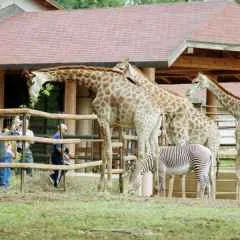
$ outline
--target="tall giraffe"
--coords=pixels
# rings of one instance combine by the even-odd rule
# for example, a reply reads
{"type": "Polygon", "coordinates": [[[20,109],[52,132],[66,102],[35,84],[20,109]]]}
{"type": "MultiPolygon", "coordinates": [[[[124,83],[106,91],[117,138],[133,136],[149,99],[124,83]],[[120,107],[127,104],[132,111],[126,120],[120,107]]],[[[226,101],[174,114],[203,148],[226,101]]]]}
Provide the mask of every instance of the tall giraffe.
{"type": "Polygon", "coordinates": [[[200,89],[207,89],[213,93],[219,102],[224,108],[227,111],[236,119],[236,133],[235,131],[236,141],[237,154],[236,163],[237,187],[236,191],[237,193],[237,199],[240,200],[240,97],[236,96],[229,92],[224,88],[213,78],[202,73],[199,73],[197,77],[193,80],[193,85],[191,89],[189,89],[188,94],[191,95],[196,91],[200,89]]]}
{"type": "MultiPolygon", "coordinates": [[[[172,144],[178,144],[183,142],[196,143],[206,145],[212,152],[214,159],[213,167],[211,173],[213,181],[213,185],[212,198],[215,198],[216,190],[215,171],[216,173],[216,158],[219,146],[219,132],[217,126],[213,120],[209,118],[204,114],[193,107],[192,103],[186,98],[180,96],[170,91],[163,89],[159,85],[148,80],[141,71],[141,70],[136,67],[132,65],[127,61],[123,61],[115,66],[114,69],[121,71],[130,79],[138,85],[143,87],[145,91],[155,99],[159,105],[162,111],[165,115],[167,120],[166,128],[167,132],[170,137],[172,144]]],[[[170,183],[169,192],[170,197],[172,194],[174,177],[172,176],[170,183]]],[[[182,188],[185,189],[185,176],[183,176],[182,181],[182,188]]],[[[183,190],[183,197],[185,197],[185,190],[183,190]]]]}
{"type": "MultiPolygon", "coordinates": [[[[92,103],[95,112],[98,118],[99,124],[104,133],[104,152],[105,154],[103,167],[105,167],[107,158],[108,174],[108,185],[111,186],[112,150],[112,146],[110,126],[114,124],[122,125],[136,128],[139,143],[138,148],[138,158],[137,165],[133,179],[133,184],[138,184],[138,178],[141,168],[141,163],[146,157],[151,155],[154,158],[157,169],[158,133],[161,123],[161,115],[160,108],[143,90],[132,83],[126,80],[124,75],[120,72],[107,68],[80,66],[75,67],[71,66],[65,67],[61,66],[61,67],[42,69],[33,72],[29,75],[28,82],[29,92],[32,99],[37,99],[41,88],[44,83],[54,81],[58,81],[73,80],[78,81],[79,84],[91,89],[96,92],[96,96],[92,103]]],[[[154,172],[155,178],[155,191],[158,191],[158,180],[157,171],[154,172]]],[[[104,176],[101,177],[101,188],[104,188],[104,176]]]]}

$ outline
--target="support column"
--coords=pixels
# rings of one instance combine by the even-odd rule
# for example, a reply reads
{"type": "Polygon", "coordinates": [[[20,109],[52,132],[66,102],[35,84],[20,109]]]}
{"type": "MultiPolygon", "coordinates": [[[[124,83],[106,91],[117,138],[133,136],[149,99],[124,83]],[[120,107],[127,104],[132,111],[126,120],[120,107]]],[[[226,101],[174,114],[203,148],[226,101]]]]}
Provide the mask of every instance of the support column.
{"type": "MultiPolygon", "coordinates": [[[[142,195],[145,196],[151,196],[153,193],[153,176],[152,172],[148,171],[143,177],[142,182],[142,195]]],[[[150,81],[155,82],[155,68],[143,68],[142,71],[143,73],[150,81]]]]}
{"type": "Polygon", "coordinates": [[[150,81],[155,82],[155,77],[156,69],[154,68],[142,68],[142,71],[143,73],[150,81]]]}
{"type": "MultiPolygon", "coordinates": [[[[216,119],[217,110],[218,102],[217,98],[208,90],[207,91],[207,97],[206,101],[207,109],[206,107],[207,116],[208,116],[214,120],[216,119]]],[[[212,196],[214,200],[216,196],[216,181],[217,163],[217,153],[215,153],[214,159],[213,166],[211,169],[212,181],[212,196]]],[[[209,75],[209,77],[216,80],[217,82],[217,77],[213,75],[209,75]]]]}
{"type": "MultiPolygon", "coordinates": [[[[76,114],[76,94],[77,86],[76,81],[71,80],[67,80],[66,82],[65,80],[65,91],[64,108],[64,112],[67,113],[72,114],[76,114]]],[[[73,136],[76,132],[76,120],[65,120],[65,123],[68,127],[68,133],[72,135],[73,133],[73,136]]],[[[75,145],[71,144],[69,147],[70,153],[73,155],[75,155],[75,145]]]]}
{"type": "MultiPolygon", "coordinates": [[[[80,86],[78,87],[77,106],[77,113],[80,114],[92,114],[92,106],[91,102],[92,100],[89,96],[89,91],[87,88],[80,86]]],[[[77,134],[84,135],[90,135],[93,133],[92,124],[92,120],[82,120],[77,122],[77,134]]]]}
{"type": "MultiPolygon", "coordinates": [[[[4,71],[0,71],[0,109],[3,109],[4,107],[4,71]]],[[[4,128],[3,127],[3,118],[0,118],[0,129],[4,128]]]]}
{"type": "MultiPolygon", "coordinates": [[[[92,100],[89,96],[89,90],[86,88],[82,86],[78,86],[77,105],[77,114],[83,115],[86,114],[91,114],[92,112],[92,103],[91,105],[92,100]]],[[[93,134],[93,121],[95,120],[81,120],[77,122],[77,128],[76,130],[78,135],[84,136],[88,135],[88,136],[93,134]]],[[[91,154],[93,158],[94,151],[93,147],[93,143],[85,142],[77,145],[77,151],[76,149],[78,156],[79,156],[83,158],[87,157],[89,155],[89,151],[91,148],[91,154]]],[[[86,171],[92,171],[90,170],[92,169],[88,168],[87,169],[83,170],[85,169],[78,170],[79,172],[86,171]]],[[[77,162],[80,163],[87,161],[87,159],[85,160],[83,159],[79,160],[78,158],[77,162]]]]}
{"type": "Polygon", "coordinates": [[[207,100],[206,98],[207,109],[206,107],[207,114],[210,118],[214,119],[216,118],[217,110],[218,101],[216,97],[208,90],[207,91],[207,100]]]}

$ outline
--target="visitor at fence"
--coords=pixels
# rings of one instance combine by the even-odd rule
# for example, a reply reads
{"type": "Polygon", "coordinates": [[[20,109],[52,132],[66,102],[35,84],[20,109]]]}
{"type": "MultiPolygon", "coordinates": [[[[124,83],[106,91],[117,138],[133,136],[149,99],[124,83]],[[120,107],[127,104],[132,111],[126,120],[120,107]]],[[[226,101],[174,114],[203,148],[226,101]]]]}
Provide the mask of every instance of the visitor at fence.
{"type": "MultiPolygon", "coordinates": [[[[2,153],[0,158],[0,162],[5,163],[11,163],[15,155],[14,154],[12,150],[12,146],[10,142],[1,142],[1,151],[2,153]]],[[[11,173],[11,169],[9,168],[1,168],[0,171],[0,187],[5,191],[6,191],[10,184],[11,173]]],[[[8,131],[6,128],[4,131],[8,131]]]]}
{"type": "MultiPolygon", "coordinates": [[[[16,161],[19,162],[33,163],[33,155],[31,149],[31,144],[33,144],[32,140],[31,142],[26,142],[25,145],[25,150],[23,154],[23,142],[17,142],[17,152],[16,161]],[[24,153],[24,157],[23,155],[24,153]]],[[[14,130],[14,134],[22,136],[23,134],[23,121],[18,118],[16,118],[14,123],[14,127],[13,132],[14,130]]],[[[29,122],[30,121],[26,120],[26,136],[28,136],[33,137],[34,135],[33,131],[29,129],[29,122]]],[[[26,173],[30,176],[32,176],[32,169],[26,169],[26,173]]],[[[17,172],[16,171],[17,175],[19,172],[19,168],[17,172]]]]}
{"type": "MultiPolygon", "coordinates": [[[[65,148],[63,144],[55,144],[54,143],[53,148],[51,155],[51,163],[56,165],[60,165],[67,164],[68,161],[69,163],[69,152],[68,148],[65,148]]],[[[54,170],[52,174],[49,175],[49,178],[52,184],[54,184],[54,187],[57,187],[59,184],[64,173],[64,171],[58,170],[54,170]]],[[[53,136],[53,139],[60,139],[64,136],[62,135],[67,132],[67,126],[63,123],[59,125],[58,124],[57,131],[53,136]]]]}

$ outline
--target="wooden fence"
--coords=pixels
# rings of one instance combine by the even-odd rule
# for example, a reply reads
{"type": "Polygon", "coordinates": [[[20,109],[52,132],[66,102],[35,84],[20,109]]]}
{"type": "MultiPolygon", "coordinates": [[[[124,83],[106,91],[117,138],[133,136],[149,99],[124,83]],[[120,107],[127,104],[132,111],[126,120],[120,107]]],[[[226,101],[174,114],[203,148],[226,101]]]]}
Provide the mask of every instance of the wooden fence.
{"type": "MultiPolygon", "coordinates": [[[[55,144],[77,144],[83,142],[98,142],[101,144],[103,143],[103,139],[55,139],[42,137],[32,136],[26,136],[26,116],[34,116],[47,118],[54,119],[82,120],[93,120],[97,119],[97,116],[93,114],[89,115],[60,114],[48,113],[36,110],[25,108],[15,108],[11,109],[0,109],[0,117],[7,117],[11,116],[22,115],[23,119],[23,136],[11,135],[5,136],[0,136],[0,141],[19,141],[23,142],[23,151],[25,151],[25,145],[27,141],[36,143],[55,144]]],[[[90,167],[97,166],[102,166],[102,160],[91,162],[78,164],[66,165],[39,164],[37,163],[24,163],[24,158],[21,163],[0,163],[0,168],[4,168],[8,167],[13,168],[17,168],[21,169],[21,191],[23,191],[24,179],[24,169],[28,169],[28,168],[32,169],[47,170],[64,170],[62,171],[72,170],[90,167]]],[[[105,177],[105,172],[103,169],[104,172],[101,172],[101,178],[105,177]]],[[[66,189],[65,180],[65,173],[64,176],[64,189],[66,189]]]]}

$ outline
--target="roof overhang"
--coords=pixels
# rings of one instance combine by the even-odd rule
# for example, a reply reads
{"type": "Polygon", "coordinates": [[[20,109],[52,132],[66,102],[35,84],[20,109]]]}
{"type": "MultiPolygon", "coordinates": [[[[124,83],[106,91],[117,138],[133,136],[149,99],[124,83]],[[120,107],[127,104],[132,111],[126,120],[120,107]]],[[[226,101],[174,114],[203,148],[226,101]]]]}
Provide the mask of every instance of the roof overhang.
{"type": "Polygon", "coordinates": [[[36,0],[39,2],[48,7],[52,7],[51,8],[53,7],[55,9],[64,9],[62,6],[55,1],[53,0],[36,0]]]}
{"type": "MultiPolygon", "coordinates": [[[[90,66],[95,66],[112,67],[116,65],[120,60],[119,61],[111,62],[81,62],[75,63],[77,62],[72,63],[68,62],[64,63],[40,63],[34,64],[30,63],[20,64],[0,64],[0,70],[11,70],[34,69],[44,68],[48,67],[61,66],[66,66],[64,65],[73,66],[83,65],[90,66]]],[[[158,61],[154,62],[150,61],[140,61],[142,62],[134,61],[130,61],[134,64],[139,67],[149,67],[149,66],[157,68],[167,68],[168,66],[168,62],[166,61],[158,61]]]]}

